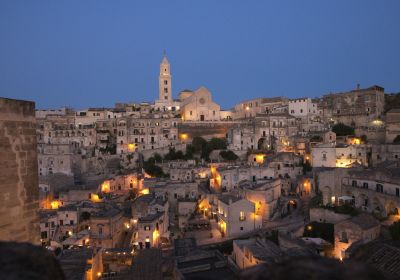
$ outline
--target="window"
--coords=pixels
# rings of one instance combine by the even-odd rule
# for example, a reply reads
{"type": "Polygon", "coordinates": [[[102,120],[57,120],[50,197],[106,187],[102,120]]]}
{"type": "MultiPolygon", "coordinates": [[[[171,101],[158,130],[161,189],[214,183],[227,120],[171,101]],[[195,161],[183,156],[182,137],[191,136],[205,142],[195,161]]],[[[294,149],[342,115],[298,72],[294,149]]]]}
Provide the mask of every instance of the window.
{"type": "Polygon", "coordinates": [[[368,188],[368,183],[366,182],[363,183],[363,188],[369,189],[368,188]]]}
{"type": "Polygon", "coordinates": [[[245,218],[245,214],[244,211],[240,211],[239,221],[240,219],[240,221],[244,221],[246,217],[245,218]]]}
{"type": "Polygon", "coordinates": [[[382,193],[383,193],[383,185],[381,184],[376,184],[376,191],[382,193]]]}
{"type": "Polygon", "coordinates": [[[168,93],[168,88],[164,88],[164,93],[168,93]]]}
{"type": "Polygon", "coordinates": [[[99,235],[102,235],[103,233],[103,228],[101,227],[99,227],[98,230],[99,235]]]}
{"type": "Polygon", "coordinates": [[[146,231],[150,231],[150,226],[144,226],[144,230],[146,231]]]}
{"type": "Polygon", "coordinates": [[[190,111],[190,116],[192,116],[192,111],[190,111]]]}
{"type": "Polygon", "coordinates": [[[355,180],[352,181],[352,186],[355,187],[357,187],[357,181],[355,180]]]}
{"type": "Polygon", "coordinates": [[[243,231],[243,227],[240,227],[240,230],[243,231]]]}
{"type": "Polygon", "coordinates": [[[396,188],[396,196],[399,197],[400,195],[400,189],[398,188],[396,188]]]}
{"type": "Polygon", "coordinates": [[[164,80],[164,85],[168,85],[168,81],[166,80],[164,80]]]}

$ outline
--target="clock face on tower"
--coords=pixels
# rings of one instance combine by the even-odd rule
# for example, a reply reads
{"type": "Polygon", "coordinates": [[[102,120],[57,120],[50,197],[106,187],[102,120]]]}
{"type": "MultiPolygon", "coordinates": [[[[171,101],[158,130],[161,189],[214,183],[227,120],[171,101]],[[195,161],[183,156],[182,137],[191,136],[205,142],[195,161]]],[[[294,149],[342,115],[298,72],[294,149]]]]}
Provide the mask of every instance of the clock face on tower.
{"type": "Polygon", "coordinates": [[[205,99],[204,98],[200,98],[199,103],[203,105],[204,103],[205,105],[205,99]]]}

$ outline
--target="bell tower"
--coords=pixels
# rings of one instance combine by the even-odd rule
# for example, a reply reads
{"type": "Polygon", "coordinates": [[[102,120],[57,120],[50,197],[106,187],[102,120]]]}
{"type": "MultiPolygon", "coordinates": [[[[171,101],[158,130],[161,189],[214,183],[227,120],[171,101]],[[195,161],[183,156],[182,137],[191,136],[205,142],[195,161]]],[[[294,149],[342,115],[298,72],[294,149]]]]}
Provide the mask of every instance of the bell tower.
{"type": "Polygon", "coordinates": [[[171,82],[170,65],[167,59],[165,52],[164,53],[163,59],[160,65],[159,84],[159,101],[167,103],[168,102],[172,102],[172,87],[171,82]]]}

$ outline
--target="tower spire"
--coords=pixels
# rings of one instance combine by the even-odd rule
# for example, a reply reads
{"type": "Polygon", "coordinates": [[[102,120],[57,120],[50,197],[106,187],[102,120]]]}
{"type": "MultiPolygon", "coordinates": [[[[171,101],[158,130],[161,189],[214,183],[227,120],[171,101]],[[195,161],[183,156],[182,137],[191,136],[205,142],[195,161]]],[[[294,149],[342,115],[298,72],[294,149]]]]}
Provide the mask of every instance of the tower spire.
{"type": "Polygon", "coordinates": [[[164,49],[164,55],[162,61],[160,65],[159,86],[159,100],[162,100],[165,104],[167,101],[167,103],[172,101],[172,91],[171,80],[170,65],[166,56],[166,52],[164,49]]]}

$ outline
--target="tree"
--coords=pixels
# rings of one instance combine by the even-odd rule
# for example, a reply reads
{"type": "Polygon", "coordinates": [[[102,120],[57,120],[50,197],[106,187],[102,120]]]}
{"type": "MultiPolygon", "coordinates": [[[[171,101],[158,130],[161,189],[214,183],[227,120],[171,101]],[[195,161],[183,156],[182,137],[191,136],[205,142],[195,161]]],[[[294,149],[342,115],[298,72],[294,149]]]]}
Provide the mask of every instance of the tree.
{"type": "Polygon", "coordinates": [[[154,177],[164,177],[165,175],[161,167],[158,166],[153,163],[145,162],[144,164],[144,168],[145,172],[154,177]]]}
{"type": "Polygon", "coordinates": [[[220,156],[225,160],[230,161],[234,161],[238,159],[238,157],[233,151],[229,150],[225,151],[221,151],[220,153],[220,156]]]}
{"type": "Polygon", "coordinates": [[[188,159],[193,159],[194,157],[195,150],[193,145],[189,144],[186,147],[186,151],[185,158],[188,159]]]}
{"type": "Polygon", "coordinates": [[[400,144],[400,135],[398,135],[394,138],[393,143],[396,144],[400,144]]]}
{"type": "Polygon", "coordinates": [[[209,157],[210,153],[214,150],[225,150],[227,146],[226,140],[221,138],[212,138],[206,145],[203,149],[201,155],[201,157],[207,160],[209,159],[209,157]]]}
{"type": "Polygon", "coordinates": [[[226,149],[227,145],[227,143],[225,139],[219,138],[212,138],[207,144],[207,148],[211,150],[222,150],[226,149]]]}
{"type": "Polygon", "coordinates": [[[178,151],[178,152],[174,149],[176,148],[170,148],[169,151],[164,157],[165,160],[173,160],[184,159],[185,157],[182,151],[178,151]]]}
{"type": "Polygon", "coordinates": [[[165,175],[161,167],[157,166],[156,163],[155,159],[154,157],[150,157],[147,161],[145,161],[143,166],[146,173],[147,173],[152,176],[157,177],[164,177],[165,175]]]}
{"type": "Polygon", "coordinates": [[[354,135],[355,133],[354,128],[353,128],[342,123],[337,123],[339,124],[334,125],[332,129],[333,132],[335,132],[337,136],[341,136],[354,135]]]}
{"type": "Polygon", "coordinates": [[[155,152],[154,156],[153,156],[156,162],[161,162],[162,160],[162,158],[160,154],[156,153],[155,152]]]}
{"type": "Polygon", "coordinates": [[[200,137],[194,137],[192,141],[192,145],[194,149],[194,152],[200,152],[204,149],[207,144],[207,142],[204,138],[200,137]]]}

